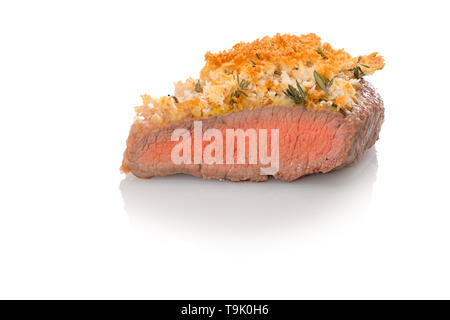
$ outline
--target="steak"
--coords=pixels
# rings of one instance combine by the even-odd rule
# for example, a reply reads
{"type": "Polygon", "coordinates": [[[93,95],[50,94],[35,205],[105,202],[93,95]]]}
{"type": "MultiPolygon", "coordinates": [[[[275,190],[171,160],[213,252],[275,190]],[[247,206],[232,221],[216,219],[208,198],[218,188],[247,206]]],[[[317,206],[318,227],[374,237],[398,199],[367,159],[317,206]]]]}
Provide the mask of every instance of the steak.
{"type": "MultiPolygon", "coordinates": [[[[203,130],[218,129],[225,135],[226,129],[265,129],[269,132],[273,129],[279,129],[279,169],[273,176],[284,181],[293,181],[303,176],[315,173],[325,173],[351,164],[358,160],[365,151],[374,145],[379,136],[380,129],[384,118],[384,110],[382,98],[367,81],[361,80],[358,90],[358,102],[347,116],[335,111],[305,109],[301,107],[287,107],[270,105],[250,110],[248,109],[223,115],[210,117],[202,120],[203,130]]],[[[133,124],[128,139],[122,167],[122,171],[131,172],[136,176],[142,178],[171,175],[181,173],[203,178],[224,179],[235,181],[266,181],[270,175],[261,173],[260,169],[268,166],[260,163],[251,164],[247,152],[245,164],[223,164],[187,163],[175,164],[171,158],[171,153],[178,141],[171,141],[171,135],[175,129],[186,129],[193,136],[194,120],[173,124],[163,128],[148,130],[137,121],[133,124]]],[[[246,151],[250,150],[246,141],[246,151]]],[[[206,147],[207,143],[203,143],[202,148],[206,147]]]]}

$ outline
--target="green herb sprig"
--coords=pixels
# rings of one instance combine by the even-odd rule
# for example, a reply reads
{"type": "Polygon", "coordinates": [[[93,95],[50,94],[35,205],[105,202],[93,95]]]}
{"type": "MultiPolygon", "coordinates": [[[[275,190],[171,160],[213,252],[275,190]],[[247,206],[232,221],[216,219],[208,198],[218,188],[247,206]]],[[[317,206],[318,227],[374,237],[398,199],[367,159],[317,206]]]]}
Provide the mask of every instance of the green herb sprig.
{"type": "Polygon", "coordinates": [[[329,94],[329,90],[331,87],[334,81],[334,79],[328,80],[324,74],[323,78],[317,71],[314,71],[314,77],[317,84],[320,88],[328,94],[329,94]]]}
{"type": "Polygon", "coordinates": [[[274,73],[276,75],[280,76],[283,74],[279,71],[275,70],[274,73]]]}
{"type": "Polygon", "coordinates": [[[358,61],[357,62],[358,64],[367,68],[370,68],[370,66],[363,64],[359,61],[361,61],[361,57],[362,56],[358,57],[358,61]]]}
{"type": "Polygon", "coordinates": [[[336,108],[337,111],[341,113],[345,118],[347,115],[346,111],[342,108],[341,107],[340,109],[336,103],[332,103],[332,107],[336,108]]]}
{"type": "Polygon", "coordinates": [[[343,108],[341,108],[338,110],[345,118],[347,115],[347,114],[343,108]]]}
{"type": "Polygon", "coordinates": [[[327,60],[328,58],[325,54],[322,47],[318,47],[316,51],[319,55],[321,55],[323,59],[327,60]]]}
{"type": "Polygon", "coordinates": [[[356,79],[360,79],[367,74],[362,70],[361,66],[365,67],[366,68],[370,68],[370,66],[360,63],[361,59],[361,57],[358,57],[357,66],[352,69],[354,75],[356,79]]]}
{"type": "Polygon", "coordinates": [[[201,85],[199,81],[200,80],[198,80],[195,86],[194,90],[199,93],[203,92],[202,91],[201,85]]]}
{"type": "Polygon", "coordinates": [[[287,97],[293,100],[295,104],[300,104],[304,106],[305,108],[305,98],[306,96],[303,90],[297,80],[296,79],[296,84],[297,88],[291,85],[288,85],[288,89],[282,92],[287,96],[287,97]]]}
{"type": "Polygon", "coordinates": [[[234,104],[237,102],[233,99],[235,98],[239,98],[240,94],[244,95],[244,96],[248,97],[247,93],[245,91],[249,90],[248,89],[249,82],[245,80],[239,80],[239,75],[237,75],[237,79],[238,87],[234,89],[233,90],[230,96],[229,104],[234,104]]]}

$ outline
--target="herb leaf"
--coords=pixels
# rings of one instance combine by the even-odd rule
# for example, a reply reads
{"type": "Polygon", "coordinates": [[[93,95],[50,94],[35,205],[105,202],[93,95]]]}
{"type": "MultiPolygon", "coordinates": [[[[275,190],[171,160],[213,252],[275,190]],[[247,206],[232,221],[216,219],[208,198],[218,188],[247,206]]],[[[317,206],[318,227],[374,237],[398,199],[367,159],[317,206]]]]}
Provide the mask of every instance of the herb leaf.
{"type": "Polygon", "coordinates": [[[360,63],[361,61],[361,56],[359,56],[357,62],[357,66],[349,70],[352,70],[355,77],[355,78],[360,79],[367,74],[362,70],[361,66],[365,67],[366,68],[370,68],[370,66],[360,63]]]}
{"type": "Polygon", "coordinates": [[[328,86],[330,89],[334,81],[334,77],[333,80],[332,78],[330,82],[329,80],[328,86]]]}
{"type": "Polygon", "coordinates": [[[328,58],[325,54],[322,47],[318,47],[316,51],[318,54],[322,56],[322,59],[323,57],[326,61],[328,58]]]}
{"type": "Polygon", "coordinates": [[[297,80],[296,79],[296,83],[297,89],[300,94],[302,98],[305,98],[306,96],[303,90],[297,80]]]}
{"type": "Polygon", "coordinates": [[[329,90],[331,87],[334,81],[334,79],[328,80],[325,75],[323,77],[316,71],[314,71],[314,77],[317,84],[320,88],[328,94],[329,94],[329,90]]]}
{"type": "Polygon", "coordinates": [[[239,75],[237,75],[237,79],[238,87],[232,90],[232,94],[231,92],[229,103],[231,104],[235,104],[237,102],[233,99],[236,98],[234,97],[239,98],[240,94],[244,95],[244,96],[248,97],[248,95],[245,91],[249,90],[248,89],[249,82],[245,80],[239,80],[239,75]]]}
{"type": "Polygon", "coordinates": [[[320,88],[328,94],[329,94],[329,90],[331,87],[334,81],[334,79],[329,80],[324,74],[323,78],[318,72],[314,71],[314,75],[316,82],[320,88]]]}
{"type": "Polygon", "coordinates": [[[258,53],[256,53],[256,56],[260,61],[261,59],[258,53]]]}
{"type": "Polygon", "coordinates": [[[279,71],[275,70],[274,73],[276,75],[281,76],[282,73],[279,71]]]}
{"type": "Polygon", "coordinates": [[[360,66],[356,66],[353,70],[353,73],[356,79],[360,79],[365,75],[366,75],[363,70],[362,70],[360,66]]]}
{"type": "Polygon", "coordinates": [[[346,113],[345,109],[341,108],[340,109],[336,103],[332,103],[332,107],[336,108],[336,111],[340,112],[345,118],[347,115],[347,111],[346,113]]]}
{"type": "Polygon", "coordinates": [[[194,90],[199,93],[203,92],[202,91],[202,90],[199,80],[198,80],[195,86],[194,90]]]}
{"type": "Polygon", "coordinates": [[[306,96],[303,90],[297,80],[296,79],[296,84],[297,88],[291,85],[288,85],[288,89],[282,92],[287,96],[287,97],[293,100],[295,104],[300,104],[306,107],[305,102],[305,98],[306,96]]]}
{"type": "Polygon", "coordinates": [[[321,89],[325,91],[326,90],[326,86],[325,81],[319,74],[319,73],[316,72],[318,71],[314,71],[314,77],[317,84],[321,89]]]}
{"type": "Polygon", "coordinates": [[[338,111],[345,117],[347,116],[347,114],[344,109],[340,108],[338,111]]]}

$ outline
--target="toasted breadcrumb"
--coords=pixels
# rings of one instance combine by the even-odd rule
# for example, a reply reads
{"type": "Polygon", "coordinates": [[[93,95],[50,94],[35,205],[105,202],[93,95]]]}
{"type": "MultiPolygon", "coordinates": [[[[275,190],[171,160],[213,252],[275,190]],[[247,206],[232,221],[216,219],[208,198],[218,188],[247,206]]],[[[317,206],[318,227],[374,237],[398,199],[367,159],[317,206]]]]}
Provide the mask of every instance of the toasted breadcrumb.
{"type": "Polygon", "coordinates": [[[288,34],[282,35],[278,34],[273,37],[265,37],[249,43],[238,43],[232,49],[215,54],[207,52],[205,56],[206,63],[200,73],[200,79],[189,79],[175,83],[174,97],[153,98],[146,94],[142,95],[143,105],[136,108],[137,120],[152,128],[158,128],[181,120],[200,119],[246,109],[251,109],[269,105],[287,106],[321,110],[326,109],[338,112],[341,108],[350,113],[357,100],[356,89],[359,84],[359,78],[364,75],[369,75],[384,67],[384,59],[375,52],[365,56],[353,57],[342,49],[334,50],[329,43],[322,43],[320,38],[314,34],[298,36],[288,34]],[[285,93],[290,86],[296,88],[297,82],[306,95],[301,105],[285,93]],[[322,79],[331,80],[329,88],[321,88],[314,73],[319,74],[322,79]]]}

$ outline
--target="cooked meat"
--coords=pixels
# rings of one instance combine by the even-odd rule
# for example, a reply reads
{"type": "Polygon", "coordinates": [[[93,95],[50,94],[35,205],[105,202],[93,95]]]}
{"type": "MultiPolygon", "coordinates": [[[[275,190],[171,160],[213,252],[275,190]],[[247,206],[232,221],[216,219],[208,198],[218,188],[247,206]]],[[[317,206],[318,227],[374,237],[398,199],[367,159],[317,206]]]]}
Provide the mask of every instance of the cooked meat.
{"type": "Polygon", "coordinates": [[[278,34],[273,37],[265,37],[249,43],[238,43],[230,50],[214,54],[208,52],[205,56],[206,63],[200,73],[200,78],[176,83],[174,95],[157,98],[142,94],[143,105],[136,107],[136,119],[131,129],[121,170],[143,178],[183,173],[205,178],[228,179],[234,181],[266,181],[270,175],[286,181],[291,181],[308,174],[329,171],[350,164],[359,158],[365,150],[371,147],[377,139],[384,116],[384,110],[381,98],[363,77],[383,68],[385,60],[376,53],[354,57],[342,50],[336,50],[313,34],[299,36],[278,34]],[[247,133],[247,137],[234,139],[232,145],[227,144],[229,132],[247,133]],[[172,135],[176,132],[184,132],[184,136],[172,135]],[[197,126],[201,123],[200,134],[197,126]]]}
{"type": "MultiPolygon", "coordinates": [[[[268,106],[253,110],[246,110],[213,117],[203,120],[203,131],[211,128],[220,129],[225,137],[225,129],[249,128],[264,129],[279,128],[279,171],[273,175],[282,180],[291,181],[305,175],[320,172],[324,173],[354,162],[369,148],[375,144],[385,115],[382,100],[369,83],[363,80],[358,91],[360,98],[352,113],[346,117],[339,113],[326,110],[317,111],[298,108],[275,106],[268,106]]],[[[174,164],[171,159],[171,151],[179,141],[171,141],[171,133],[178,128],[184,128],[190,131],[193,138],[193,121],[186,121],[153,131],[143,136],[140,134],[141,130],[138,124],[132,127],[123,164],[136,176],[146,178],[183,173],[205,178],[226,179],[234,181],[265,181],[269,177],[260,173],[261,164],[232,164],[174,164]]],[[[223,150],[226,150],[225,140],[223,150]]],[[[248,150],[248,140],[245,148],[248,150]]],[[[203,149],[208,144],[204,142],[203,149]]]]}

